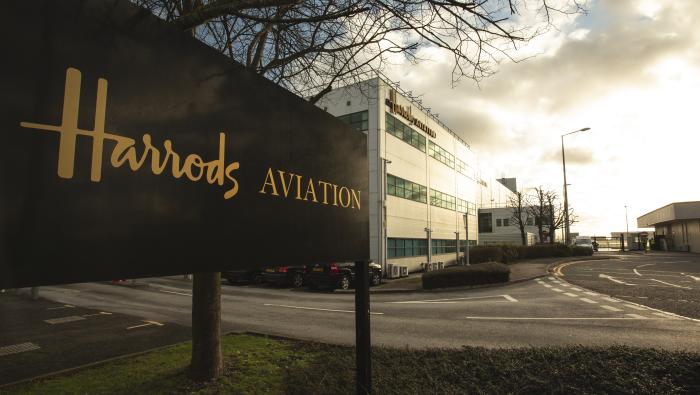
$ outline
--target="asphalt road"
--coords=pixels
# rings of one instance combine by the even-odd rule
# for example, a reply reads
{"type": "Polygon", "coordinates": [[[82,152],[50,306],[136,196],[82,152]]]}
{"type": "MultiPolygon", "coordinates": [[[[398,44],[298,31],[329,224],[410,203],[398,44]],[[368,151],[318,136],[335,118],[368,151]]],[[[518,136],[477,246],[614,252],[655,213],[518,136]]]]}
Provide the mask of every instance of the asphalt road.
{"type": "MultiPolygon", "coordinates": [[[[373,294],[371,298],[372,314],[371,319],[373,344],[415,348],[436,347],[454,348],[463,346],[508,347],[581,344],[586,345],[625,344],[635,346],[700,351],[700,322],[678,317],[567,284],[554,276],[501,287],[476,290],[433,293],[373,294]]],[[[222,326],[224,331],[247,331],[341,344],[354,344],[354,295],[261,287],[222,285],[222,326]]],[[[190,325],[191,283],[177,278],[142,279],[143,285],[133,287],[94,283],[47,287],[41,288],[41,296],[63,303],[89,308],[138,316],[146,320],[190,325]]]]}
{"type": "Polygon", "coordinates": [[[583,262],[562,265],[558,273],[567,282],[619,298],[688,317],[700,319],[700,255],[681,253],[651,253],[643,255],[638,254],[621,256],[620,259],[583,262]]]}

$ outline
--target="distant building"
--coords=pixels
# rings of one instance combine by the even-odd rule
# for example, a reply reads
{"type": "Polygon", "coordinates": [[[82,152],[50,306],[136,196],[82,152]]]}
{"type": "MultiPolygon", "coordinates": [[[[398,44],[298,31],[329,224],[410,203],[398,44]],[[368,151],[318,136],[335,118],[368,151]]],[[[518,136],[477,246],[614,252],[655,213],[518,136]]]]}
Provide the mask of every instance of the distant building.
{"type": "MultiPolygon", "coordinates": [[[[479,208],[479,245],[500,244],[514,244],[521,245],[522,242],[520,230],[516,221],[514,221],[512,208],[508,207],[497,207],[493,208],[479,208]]],[[[540,242],[537,228],[534,217],[524,218],[526,222],[525,229],[527,246],[540,242]]]]}
{"type": "Polygon", "coordinates": [[[637,218],[637,226],[641,228],[646,228],[651,227],[655,228],[655,234],[656,248],[667,250],[696,252],[700,252],[700,201],[694,201],[692,202],[675,202],[650,212],[637,218]]]}
{"type": "Polygon", "coordinates": [[[506,187],[511,191],[514,193],[517,193],[517,179],[515,178],[501,178],[496,180],[506,187]]]}

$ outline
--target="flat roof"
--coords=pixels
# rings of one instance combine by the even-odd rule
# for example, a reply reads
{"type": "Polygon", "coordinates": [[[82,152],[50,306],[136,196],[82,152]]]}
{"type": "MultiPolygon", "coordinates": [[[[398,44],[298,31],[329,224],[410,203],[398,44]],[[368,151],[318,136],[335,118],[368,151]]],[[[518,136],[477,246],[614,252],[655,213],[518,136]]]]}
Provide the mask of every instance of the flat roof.
{"type": "Polygon", "coordinates": [[[700,201],[688,201],[686,202],[674,202],[647,213],[637,218],[638,227],[650,227],[657,224],[672,222],[677,220],[700,219],[700,201]]]}

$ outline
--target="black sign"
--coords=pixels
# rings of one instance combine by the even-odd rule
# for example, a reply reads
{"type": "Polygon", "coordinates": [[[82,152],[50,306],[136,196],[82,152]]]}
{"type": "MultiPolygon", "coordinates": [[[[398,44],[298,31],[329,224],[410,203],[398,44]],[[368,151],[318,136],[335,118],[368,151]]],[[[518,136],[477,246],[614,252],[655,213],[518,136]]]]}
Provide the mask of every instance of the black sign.
{"type": "Polygon", "coordinates": [[[0,288],[221,270],[283,264],[303,264],[339,260],[365,260],[369,257],[368,223],[368,170],[366,137],[321,110],[246,69],[139,8],[122,1],[45,1],[12,1],[3,5],[3,58],[0,73],[0,288]]]}

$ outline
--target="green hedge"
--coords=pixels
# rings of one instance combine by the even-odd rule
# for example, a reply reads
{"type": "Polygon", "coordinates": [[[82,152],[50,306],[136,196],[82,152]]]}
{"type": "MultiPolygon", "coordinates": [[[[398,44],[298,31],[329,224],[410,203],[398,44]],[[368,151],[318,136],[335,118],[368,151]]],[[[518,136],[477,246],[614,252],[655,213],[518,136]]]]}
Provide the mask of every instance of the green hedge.
{"type": "Polygon", "coordinates": [[[455,266],[447,268],[443,270],[429,272],[422,275],[422,285],[423,289],[429,289],[486,284],[506,282],[509,280],[510,270],[506,265],[494,262],[488,262],[465,266],[455,266]]]}
{"type": "Polygon", "coordinates": [[[574,246],[569,246],[559,243],[554,244],[543,244],[531,246],[501,245],[475,246],[470,248],[470,263],[494,262],[513,263],[518,260],[557,257],[585,256],[589,256],[594,253],[590,248],[574,246]]]}

